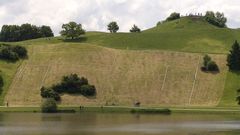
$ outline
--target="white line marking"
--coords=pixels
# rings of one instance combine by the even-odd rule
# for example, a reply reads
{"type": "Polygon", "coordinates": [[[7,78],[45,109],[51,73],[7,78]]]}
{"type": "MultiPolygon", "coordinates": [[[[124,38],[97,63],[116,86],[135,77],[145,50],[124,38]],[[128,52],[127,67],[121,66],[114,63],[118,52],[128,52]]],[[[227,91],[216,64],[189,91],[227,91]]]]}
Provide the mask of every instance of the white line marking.
{"type": "Polygon", "coordinates": [[[161,89],[161,92],[164,88],[164,87],[167,75],[169,66],[166,66],[166,69],[163,82],[161,89]]]}
{"type": "Polygon", "coordinates": [[[191,101],[195,87],[196,80],[199,67],[200,63],[200,58],[201,58],[199,55],[198,65],[197,65],[195,74],[193,83],[191,93],[189,99],[188,105],[192,104],[191,103],[191,101]]]}

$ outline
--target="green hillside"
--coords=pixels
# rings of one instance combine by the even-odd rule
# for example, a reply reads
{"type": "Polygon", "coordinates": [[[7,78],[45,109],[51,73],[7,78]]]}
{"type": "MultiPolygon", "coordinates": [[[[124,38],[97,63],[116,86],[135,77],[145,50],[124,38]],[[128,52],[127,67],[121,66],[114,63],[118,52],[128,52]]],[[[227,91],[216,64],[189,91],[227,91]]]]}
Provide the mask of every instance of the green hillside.
{"type": "Polygon", "coordinates": [[[64,74],[76,73],[89,79],[90,83],[95,85],[97,89],[97,96],[93,100],[82,96],[70,95],[66,94],[62,96],[62,105],[100,105],[111,104],[131,106],[134,102],[139,101],[145,106],[236,106],[235,97],[239,85],[240,75],[228,72],[226,64],[226,54],[229,50],[234,40],[240,39],[240,31],[226,28],[218,28],[209,24],[200,18],[193,18],[185,17],[178,20],[164,23],[156,27],[144,31],[140,33],[118,33],[114,34],[99,32],[87,32],[85,36],[80,39],[75,41],[65,40],[61,37],[36,39],[12,43],[9,44],[23,45],[28,49],[29,55],[28,59],[14,64],[5,62],[0,63],[0,67],[3,72],[7,84],[2,95],[9,104],[13,106],[35,106],[41,104],[40,89],[43,86],[49,86],[59,81],[64,74]],[[211,57],[215,60],[220,69],[220,73],[215,74],[202,72],[200,69],[202,62],[202,58],[205,53],[209,53],[211,57]]]}
{"type": "Polygon", "coordinates": [[[114,34],[94,32],[87,33],[86,39],[83,40],[88,43],[92,43],[108,47],[120,49],[130,49],[137,50],[152,49],[150,50],[156,49],[178,51],[190,52],[211,53],[227,53],[231,46],[234,40],[240,39],[240,30],[237,30],[225,28],[219,28],[212,25],[208,23],[201,18],[195,19],[188,17],[184,17],[184,18],[169,22],[164,23],[156,27],[146,30],[141,33],[118,33],[114,34]]]}

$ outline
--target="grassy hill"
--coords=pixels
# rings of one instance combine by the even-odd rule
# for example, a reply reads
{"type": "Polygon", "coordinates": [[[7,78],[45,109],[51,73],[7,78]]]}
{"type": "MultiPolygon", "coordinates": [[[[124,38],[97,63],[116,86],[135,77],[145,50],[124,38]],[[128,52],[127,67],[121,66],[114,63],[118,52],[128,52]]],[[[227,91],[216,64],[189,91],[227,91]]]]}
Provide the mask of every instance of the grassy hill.
{"type": "Polygon", "coordinates": [[[240,39],[240,30],[231,29],[227,28],[219,28],[212,25],[208,23],[202,19],[195,19],[188,17],[184,17],[184,18],[169,22],[164,23],[156,27],[146,30],[141,33],[118,33],[114,34],[94,32],[92,33],[88,33],[85,42],[92,43],[108,47],[120,49],[125,49],[142,50],[149,49],[153,50],[156,49],[178,51],[190,52],[211,53],[227,53],[235,39],[240,39]]]}
{"type": "Polygon", "coordinates": [[[226,28],[218,28],[209,24],[203,20],[184,17],[186,18],[164,23],[151,29],[146,30],[141,33],[119,33],[113,34],[98,32],[89,32],[81,40],[73,41],[67,41],[60,37],[45,39],[44,38],[14,43],[27,47],[29,54],[29,59],[23,61],[15,64],[3,62],[0,64],[0,68],[7,77],[7,84],[3,91],[6,93],[5,99],[10,105],[19,106],[27,106],[38,105],[41,103],[40,90],[41,86],[49,86],[55,82],[59,82],[62,76],[71,73],[77,73],[88,78],[91,84],[95,85],[97,89],[97,94],[96,98],[90,99],[85,97],[73,95],[63,95],[62,105],[103,105],[107,104],[128,105],[133,105],[134,102],[139,101],[145,106],[157,106],[161,105],[182,106],[236,106],[235,97],[235,92],[239,87],[240,75],[228,72],[226,65],[226,54],[229,50],[234,40],[240,39],[240,31],[226,28]],[[200,69],[202,62],[202,55],[208,52],[220,67],[220,73],[215,74],[202,72],[200,69]]]}

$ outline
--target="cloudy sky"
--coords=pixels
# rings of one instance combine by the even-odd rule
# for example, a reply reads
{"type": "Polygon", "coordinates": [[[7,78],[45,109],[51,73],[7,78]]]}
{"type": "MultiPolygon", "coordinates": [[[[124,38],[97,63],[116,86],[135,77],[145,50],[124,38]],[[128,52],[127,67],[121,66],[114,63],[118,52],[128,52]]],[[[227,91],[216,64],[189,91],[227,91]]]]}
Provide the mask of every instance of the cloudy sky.
{"type": "Polygon", "coordinates": [[[232,28],[236,28],[240,27],[240,0],[0,0],[0,27],[4,24],[21,24],[26,22],[38,25],[43,25],[43,24],[51,26],[55,34],[57,35],[61,29],[61,25],[70,21],[75,21],[79,23],[83,24],[84,29],[91,31],[106,31],[106,25],[111,21],[117,21],[120,27],[120,31],[128,31],[133,24],[137,24],[140,28],[145,29],[155,26],[156,22],[165,19],[170,13],[174,11],[179,12],[184,15],[187,13],[193,13],[200,12],[204,13],[209,10],[224,12],[226,17],[229,19],[227,25],[232,28]]]}

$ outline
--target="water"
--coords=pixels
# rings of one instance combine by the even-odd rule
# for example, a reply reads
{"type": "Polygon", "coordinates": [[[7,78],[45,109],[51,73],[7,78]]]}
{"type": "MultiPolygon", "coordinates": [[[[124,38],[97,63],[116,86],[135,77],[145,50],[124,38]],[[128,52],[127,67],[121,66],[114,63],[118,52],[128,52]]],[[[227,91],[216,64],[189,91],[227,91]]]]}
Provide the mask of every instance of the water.
{"type": "Polygon", "coordinates": [[[151,115],[143,114],[139,115],[135,114],[101,113],[86,113],[64,114],[52,114],[30,113],[2,113],[0,116],[0,135],[240,135],[240,117],[238,114],[226,115],[210,115],[188,114],[157,115],[151,115]]]}

